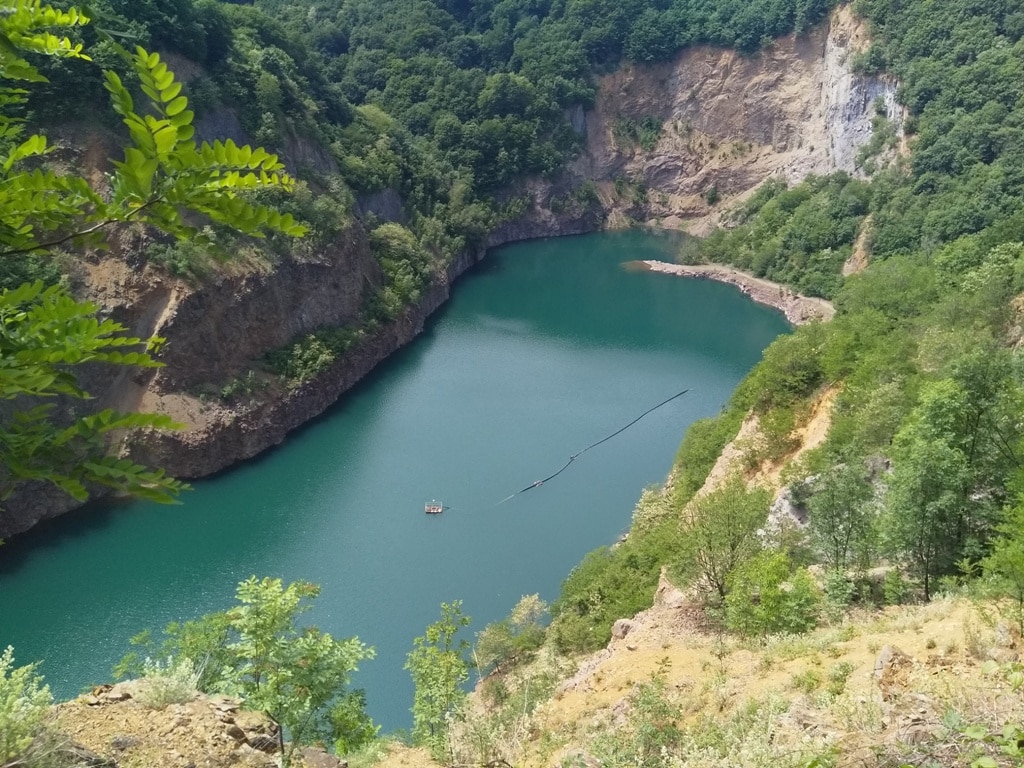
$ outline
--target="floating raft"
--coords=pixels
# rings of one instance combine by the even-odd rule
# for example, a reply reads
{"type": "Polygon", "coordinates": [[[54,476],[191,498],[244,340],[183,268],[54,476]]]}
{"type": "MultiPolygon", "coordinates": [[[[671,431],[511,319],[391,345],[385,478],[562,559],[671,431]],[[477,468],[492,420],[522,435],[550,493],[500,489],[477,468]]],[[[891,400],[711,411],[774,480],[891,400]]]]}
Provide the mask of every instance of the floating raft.
{"type": "Polygon", "coordinates": [[[425,513],[431,515],[441,514],[444,509],[443,503],[433,500],[425,504],[425,513]]]}

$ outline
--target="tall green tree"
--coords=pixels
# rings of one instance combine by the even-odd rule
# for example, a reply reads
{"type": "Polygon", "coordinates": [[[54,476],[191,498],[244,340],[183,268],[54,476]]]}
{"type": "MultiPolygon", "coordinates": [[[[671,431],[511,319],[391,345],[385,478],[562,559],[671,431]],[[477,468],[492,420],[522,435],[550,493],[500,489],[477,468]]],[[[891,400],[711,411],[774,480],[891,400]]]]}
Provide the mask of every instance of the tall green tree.
{"type": "Polygon", "coordinates": [[[766,522],[769,503],[769,493],[762,489],[748,490],[741,475],[733,475],[717,489],[693,501],[690,506],[690,519],[685,521],[687,549],[684,556],[693,560],[697,568],[699,578],[704,588],[718,599],[724,599],[728,593],[730,576],[737,567],[757,554],[762,547],[756,533],[766,522]]]}
{"type": "Polygon", "coordinates": [[[950,379],[930,384],[923,392],[920,403],[905,426],[896,435],[892,450],[894,465],[887,489],[885,532],[891,551],[908,565],[921,579],[925,599],[930,599],[936,577],[954,572],[957,560],[961,557],[971,522],[969,515],[971,475],[968,457],[959,447],[954,426],[959,412],[965,405],[964,393],[950,379]]]}
{"type": "Polygon", "coordinates": [[[872,505],[873,489],[862,462],[850,461],[830,468],[813,483],[813,492],[808,500],[809,514],[808,524],[812,540],[827,567],[835,571],[845,571],[851,564],[864,565],[868,559],[874,531],[875,511],[872,505]]]}
{"type": "Polygon", "coordinates": [[[1020,631],[1024,634],[1024,504],[1019,503],[1014,507],[1008,510],[1003,522],[997,528],[998,535],[993,542],[991,554],[981,562],[985,575],[994,580],[999,593],[1012,601],[1014,617],[1020,631]]]}
{"type": "Polygon", "coordinates": [[[469,678],[469,664],[465,656],[471,645],[464,639],[455,640],[458,631],[470,623],[470,619],[461,613],[461,601],[441,604],[441,618],[427,627],[424,635],[414,638],[413,647],[407,657],[405,668],[410,671],[415,687],[412,711],[414,721],[412,734],[414,742],[428,747],[435,759],[442,761],[450,758],[449,729],[451,720],[459,717],[466,694],[461,687],[469,678]]]}

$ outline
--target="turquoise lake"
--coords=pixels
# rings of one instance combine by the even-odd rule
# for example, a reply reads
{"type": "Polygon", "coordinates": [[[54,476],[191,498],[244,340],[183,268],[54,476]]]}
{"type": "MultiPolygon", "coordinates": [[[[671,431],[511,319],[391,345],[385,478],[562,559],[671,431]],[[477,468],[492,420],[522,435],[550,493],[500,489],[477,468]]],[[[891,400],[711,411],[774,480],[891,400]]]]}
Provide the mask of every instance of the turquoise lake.
{"type": "Polygon", "coordinates": [[[634,505],[644,487],[664,480],[688,424],[718,411],[770,342],[789,328],[781,314],[753,303],[729,285],[622,269],[623,261],[672,257],[675,240],[638,231],[526,242],[496,250],[457,283],[451,301],[435,314],[425,331],[319,419],[295,433],[278,449],[213,478],[197,482],[180,507],[135,503],[87,508],[43,526],[0,547],[0,648],[13,644],[18,663],[42,660],[41,670],[58,698],[71,697],[90,684],[108,681],[112,665],[129,649],[127,639],[139,631],[229,607],[238,581],[253,574],[314,581],[324,590],[307,618],[337,636],[355,635],[378,650],[376,660],[364,663],[353,684],[366,689],[370,713],[385,731],[411,726],[412,685],[402,664],[415,636],[439,616],[439,603],[460,599],[474,631],[506,615],[522,594],[553,600],[563,579],[588,550],[614,542],[628,527],[634,505]],[[561,468],[569,456],[629,423],[647,409],[685,388],[692,390],[577,459],[555,479],[499,505],[500,500],[561,468]],[[449,507],[441,516],[424,515],[424,503],[436,498],[449,507]]]}

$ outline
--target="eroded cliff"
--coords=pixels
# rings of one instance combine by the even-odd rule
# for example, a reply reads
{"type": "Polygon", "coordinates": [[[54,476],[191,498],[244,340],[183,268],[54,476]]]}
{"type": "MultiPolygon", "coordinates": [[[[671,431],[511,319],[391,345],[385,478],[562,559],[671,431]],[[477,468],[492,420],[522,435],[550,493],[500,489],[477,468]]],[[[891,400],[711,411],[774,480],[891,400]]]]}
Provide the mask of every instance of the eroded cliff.
{"type": "Polygon", "coordinates": [[[895,100],[896,83],[887,77],[856,75],[852,68],[852,56],[866,47],[869,41],[864,23],[854,17],[848,5],[835,10],[828,23],[804,35],[790,35],[754,56],[703,46],[688,49],[672,62],[653,66],[628,65],[601,80],[594,108],[585,115],[586,151],[571,167],[576,176],[602,182],[602,197],[615,220],[625,216],[651,225],[686,229],[700,235],[717,222],[719,212],[772,176],[780,175],[790,182],[839,170],[857,174],[856,155],[871,136],[878,99],[887,118],[901,131],[903,115],[895,100]],[[660,126],[655,145],[647,150],[622,135],[623,125],[645,122],[660,126]],[[719,202],[709,205],[708,191],[715,189],[719,202]]]}

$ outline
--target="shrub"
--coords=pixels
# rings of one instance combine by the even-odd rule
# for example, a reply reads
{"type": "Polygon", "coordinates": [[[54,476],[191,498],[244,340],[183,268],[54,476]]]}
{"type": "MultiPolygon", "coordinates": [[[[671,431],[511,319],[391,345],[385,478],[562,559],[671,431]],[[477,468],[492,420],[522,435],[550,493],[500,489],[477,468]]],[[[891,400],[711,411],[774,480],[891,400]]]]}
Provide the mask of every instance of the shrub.
{"type": "Polygon", "coordinates": [[[826,573],[824,580],[824,596],[825,610],[829,620],[836,622],[840,620],[854,599],[855,593],[855,585],[842,571],[831,570],[826,573]]]}
{"type": "Polygon", "coordinates": [[[743,419],[743,410],[736,408],[731,408],[712,418],[699,420],[690,425],[685,435],[675,458],[672,474],[673,478],[673,489],[676,503],[680,505],[688,501],[702,486],[726,444],[736,436],[743,419]]]}
{"type": "Polygon", "coordinates": [[[845,661],[831,667],[828,673],[827,692],[834,696],[838,696],[842,694],[845,689],[848,680],[854,669],[853,663],[845,661]]]}
{"type": "Polygon", "coordinates": [[[680,548],[683,559],[690,562],[700,575],[699,587],[715,600],[725,598],[734,572],[757,554],[762,545],[756,534],[766,523],[770,497],[766,490],[758,488],[749,491],[741,475],[733,475],[715,490],[695,500],[690,509],[690,523],[685,528],[684,546],[680,548]]]}
{"type": "Polygon", "coordinates": [[[43,684],[43,678],[35,673],[36,664],[14,667],[13,648],[9,645],[0,656],[0,765],[20,764],[17,759],[24,755],[38,736],[42,733],[52,700],[48,686],[43,684]]]}
{"type": "Polygon", "coordinates": [[[162,710],[171,704],[182,704],[191,700],[196,694],[200,677],[195,664],[189,659],[168,657],[164,663],[147,657],[143,663],[143,675],[134,698],[149,709],[162,710]]]}
{"type": "Polygon", "coordinates": [[[630,710],[624,727],[610,733],[603,734],[594,741],[594,751],[600,765],[617,767],[636,766],[667,766],[673,764],[670,756],[683,744],[687,733],[676,724],[683,718],[683,709],[673,696],[663,675],[654,675],[650,681],[639,685],[629,699],[630,710]]]}
{"type": "Polygon", "coordinates": [[[791,574],[789,558],[784,554],[776,551],[765,551],[740,566],[730,579],[730,590],[725,599],[726,626],[732,631],[749,636],[765,635],[777,633],[803,633],[815,627],[820,603],[819,592],[806,568],[791,574]]]}
{"type": "Polygon", "coordinates": [[[265,357],[267,366],[271,371],[283,377],[293,386],[303,383],[329,368],[350,347],[364,336],[365,330],[361,328],[325,328],[304,336],[284,347],[270,352],[265,357]]]}
{"type": "Polygon", "coordinates": [[[897,569],[893,568],[886,573],[883,583],[883,591],[884,601],[886,605],[899,605],[904,603],[907,599],[909,595],[909,587],[901,572],[897,569]]]}
{"type": "MultiPolygon", "coordinates": [[[[678,559],[677,553],[683,541],[683,535],[676,520],[668,519],[646,529],[633,531],[626,541],[612,549],[600,548],[589,553],[562,584],[559,598],[550,606],[553,620],[549,631],[557,647],[564,652],[586,652],[602,647],[610,640],[612,623],[620,617],[631,616],[649,606],[663,564],[678,559]]],[[[681,570],[691,568],[688,563],[681,563],[681,570]]]]}
{"type": "Polygon", "coordinates": [[[545,637],[545,630],[541,622],[548,609],[547,604],[535,594],[522,597],[508,618],[489,624],[478,634],[474,654],[479,673],[483,674],[489,671],[515,665],[532,657],[534,651],[542,645],[545,637]]]}
{"type": "Polygon", "coordinates": [[[822,682],[821,674],[817,669],[810,668],[794,675],[791,680],[791,687],[796,690],[801,691],[808,694],[812,693],[820,687],[822,682]]]}

